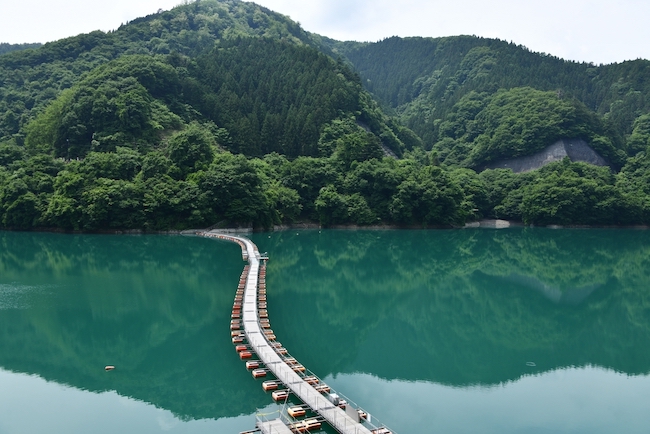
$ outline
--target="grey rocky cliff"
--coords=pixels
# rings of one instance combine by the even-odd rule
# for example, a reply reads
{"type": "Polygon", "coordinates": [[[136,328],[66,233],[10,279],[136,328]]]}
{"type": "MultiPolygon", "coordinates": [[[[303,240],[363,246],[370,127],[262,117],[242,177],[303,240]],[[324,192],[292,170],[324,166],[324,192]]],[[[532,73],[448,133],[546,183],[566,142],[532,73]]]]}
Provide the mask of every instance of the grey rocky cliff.
{"type": "Polygon", "coordinates": [[[552,145],[537,153],[532,155],[494,162],[489,164],[481,169],[484,169],[510,168],[514,173],[522,173],[538,169],[550,163],[561,160],[566,157],[575,162],[584,162],[598,166],[609,166],[608,162],[588,145],[588,143],[581,139],[564,139],[558,141],[552,145]]]}

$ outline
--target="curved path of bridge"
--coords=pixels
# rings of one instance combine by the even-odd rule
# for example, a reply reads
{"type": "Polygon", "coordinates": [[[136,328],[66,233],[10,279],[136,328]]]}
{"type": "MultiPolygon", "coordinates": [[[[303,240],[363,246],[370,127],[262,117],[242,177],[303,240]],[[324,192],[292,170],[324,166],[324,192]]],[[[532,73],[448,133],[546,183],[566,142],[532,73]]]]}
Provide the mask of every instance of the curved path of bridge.
{"type": "MultiPolygon", "coordinates": [[[[335,405],[313,386],[294,370],[296,365],[294,360],[292,364],[287,363],[287,359],[277,352],[278,345],[271,342],[263,331],[258,310],[258,279],[262,258],[256,246],[249,240],[245,238],[211,231],[198,233],[198,235],[235,242],[241,246],[243,258],[249,262],[242,303],[242,321],[245,337],[252,351],[256,353],[260,360],[276,377],[315,413],[321,416],[330,425],[341,434],[391,434],[391,431],[383,427],[369,429],[341,408],[335,405]]],[[[270,422],[258,422],[258,429],[265,433],[292,433],[285,423],[280,423],[277,419],[270,422]]]]}

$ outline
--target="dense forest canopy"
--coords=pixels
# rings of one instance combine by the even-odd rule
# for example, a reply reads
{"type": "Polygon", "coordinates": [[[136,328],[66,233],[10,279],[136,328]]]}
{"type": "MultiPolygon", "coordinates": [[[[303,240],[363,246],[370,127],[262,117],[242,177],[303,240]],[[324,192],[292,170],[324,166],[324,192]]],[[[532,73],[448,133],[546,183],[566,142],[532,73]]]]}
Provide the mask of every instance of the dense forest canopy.
{"type": "Polygon", "coordinates": [[[52,228],[90,231],[124,229],[166,230],[200,226],[242,224],[263,227],[302,221],[331,225],[455,226],[484,217],[516,219],[530,224],[647,224],[650,219],[647,148],[650,144],[650,62],[643,60],[603,66],[570,62],[501,41],[467,36],[443,38],[391,38],[375,43],[340,42],[309,33],[287,17],[251,3],[234,0],[197,1],[132,21],[109,33],[97,31],[34,47],[10,46],[0,57],[0,227],[13,229],[52,228]],[[560,161],[526,174],[481,169],[496,161],[535,154],[560,139],[582,139],[610,165],[600,169],[581,162],[560,161]]]}
{"type": "Polygon", "coordinates": [[[555,92],[546,92],[527,87],[519,87],[507,90],[502,89],[492,94],[471,92],[463,96],[460,101],[453,106],[451,111],[438,126],[440,140],[434,146],[441,159],[447,163],[471,167],[480,167],[488,162],[527,155],[541,150],[556,141],[567,137],[584,139],[606,159],[620,167],[625,161],[625,152],[617,147],[612,138],[608,137],[604,122],[594,113],[589,111],[581,102],[574,99],[568,100],[561,97],[555,92]]]}
{"type": "Polygon", "coordinates": [[[612,130],[609,134],[625,136],[631,133],[636,119],[650,110],[650,101],[647,97],[650,87],[647,77],[650,73],[650,61],[638,60],[609,65],[597,65],[563,60],[556,57],[532,52],[524,47],[498,40],[466,36],[441,38],[389,38],[374,44],[342,44],[339,49],[345,54],[362,76],[368,89],[386,105],[398,113],[400,119],[413,129],[431,146],[439,139],[439,124],[462,98],[471,92],[492,94],[501,89],[507,90],[519,87],[532,87],[539,90],[556,92],[566,99],[575,99],[583,103],[587,109],[600,115],[612,130]]]}
{"type": "Polygon", "coordinates": [[[14,51],[17,51],[32,48],[38,48],[43,44],[37,43],[12,44],[6,43],[0,43],[0,55],[14,51]]]}

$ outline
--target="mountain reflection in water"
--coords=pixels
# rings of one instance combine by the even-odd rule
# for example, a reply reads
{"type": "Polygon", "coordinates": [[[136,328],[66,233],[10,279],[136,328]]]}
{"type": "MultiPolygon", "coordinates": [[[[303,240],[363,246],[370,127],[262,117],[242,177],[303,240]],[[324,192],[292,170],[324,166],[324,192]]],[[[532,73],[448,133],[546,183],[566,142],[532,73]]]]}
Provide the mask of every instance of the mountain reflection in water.
{"type": "Polygon", "coordinates": [[[306,231],[254,236],[261,250],[269,252],[268,278],[270,315],[277,335],[305,365],[322,375],[362,371],[388,379],[424,380],[452,385],[499,384],[532,372],[526,361],[535,361],[534,373],[565,367],[595,365],[630,374],[650,373],[650,232],[633,230],[553,230],[537,228],[517,228],[504,230],[405,231],[306,231]]]}
{"type": "Polygon", "coordinates": [[[583,287],[563,289],[555,286],[549,285],[533,277],[514,274],[503,278],[504,281],[513,283],[524,287],[528,287],[538,292],[553,302],[560,304],[568,304],[577,305],[581,303],[597,289],[603,285],[601,284],[588,285],[583,287]]]}
{"type": "MultiPolygon", "coordinates": [[[[491,387],[574,367],[595,367],[634,376],[650,373],[650,232],[627,230],[557,230],[520,228],[504,230],[479,229],[440,231],[294,231],[252,234],[253,241],[270,255],[267,275],[269,315],[277,338],[309,369],[333,382],[363,373],[388,381],[424,382],[452,388],[491,387]]],[[[228,331],[230,308],[243,263],[237,245],[198,238],[166,236],[118,236],[0,233],[0,369],[37,375],[47,380],[94,392],[111,391],[167,409],[182,420],[229,418],[252,413],[271,402],[234,354],[228,331]],[[118,368],[108,376],[102,369],[107,363],[118,368]]],[[[363,396],[350,396],[364,406],[363,396]]],[[[398,427],[379,415],[389,426],[398,427]]]]}

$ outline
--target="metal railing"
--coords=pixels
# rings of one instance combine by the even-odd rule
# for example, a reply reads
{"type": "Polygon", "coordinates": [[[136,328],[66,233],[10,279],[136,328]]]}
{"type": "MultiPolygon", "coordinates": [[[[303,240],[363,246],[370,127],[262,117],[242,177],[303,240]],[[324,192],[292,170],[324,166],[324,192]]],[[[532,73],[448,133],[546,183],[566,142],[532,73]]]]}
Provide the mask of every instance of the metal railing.
{"type": "MultiPolygon", "coordinates": [[[[314,387],[306,382],[303,377],[312,376],[318,379],[318,383],[322,385],[322,380],[312,372],[304,368],[304,372],[299,374],[287,363],[286,359],[292,356],[288,353],[281,355],[276,350],[277,340],[267,338],[258,313],[258,280],[260,268],[260,259],[267,260],[268,256],[260,254],[255,244],[247,238],[225,234],[203,233],[202,235],[233,241],[239,244],[242,248],[242,255],[249,263],[248,274],[243,296],[242,311],[242,322],[246,339],[253,350],[268,370],[295,395],[303,402],[309,406],[313,412],[323,417],[327,423],[342,434],[370,434],[386,428],[360,407],[348,398],[331,390],[327,392],[329,399],[314,387]],[[343,398],[347,405],[366,417],[352,417],[330,399],[334,395],[343,398]]],[[[291,423],[282,411],[280,417],[285,429],[280,428],[271,421],[257,425],[273,431],[264,431],[269,434],[286,434],[288,430],[287,425],[291,423]]]]}

